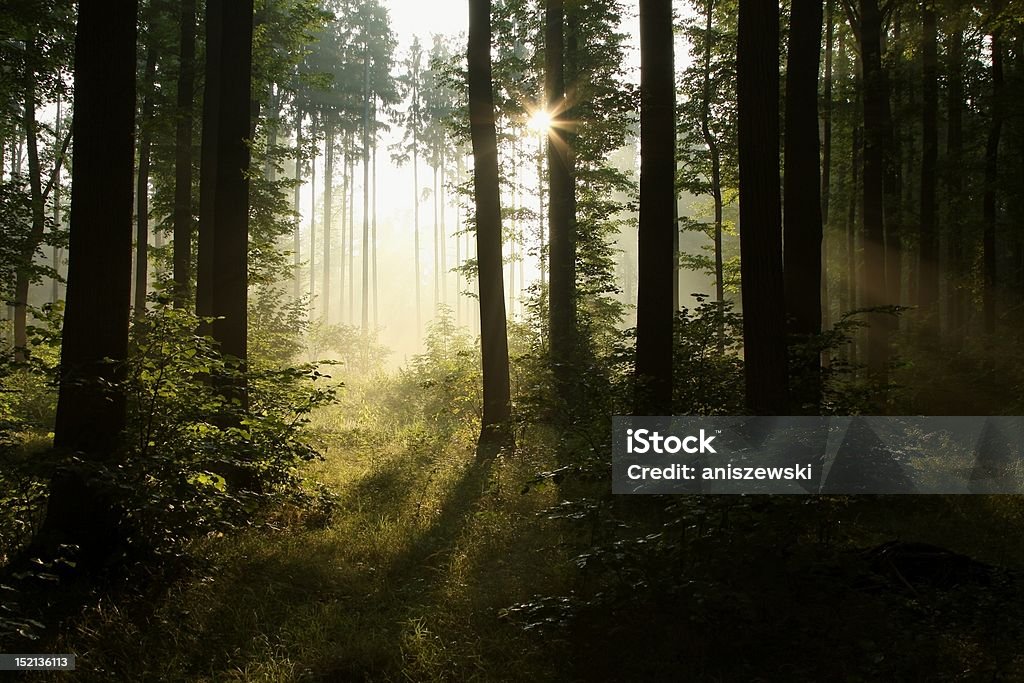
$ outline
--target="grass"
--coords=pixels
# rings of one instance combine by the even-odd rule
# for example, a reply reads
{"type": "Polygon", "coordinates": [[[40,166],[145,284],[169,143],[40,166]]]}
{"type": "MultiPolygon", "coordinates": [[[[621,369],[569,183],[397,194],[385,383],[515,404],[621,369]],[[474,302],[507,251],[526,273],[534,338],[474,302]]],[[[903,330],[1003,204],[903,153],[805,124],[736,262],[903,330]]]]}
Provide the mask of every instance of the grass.
{"type": "Polygon", "coordinates": [[[307,525],[298,512],[283,511],[272,529],[251,530],[229,538],[207,538],[191,550],[202,561],[189,576],[168,586],[147,605],[103,602],[70,625],[55,648],[78,653],[76,680],[181,680],[212,681],[377,680],[414,681],[546,679],[545,653],[515,625],[498,617],[500,609],[540,592],[561,590],[566,580],[565,562],[559,561],[559,530],[536,528],[536,512],[554,502],[552,489],[540,487],[522,495],[522,481],[533,476],[536,466],[524,458],[500,461],[486,471],[474,465],[471,433],[457,433],[445,440],[415,427],[366,429],[346,417],[344,406],[319,414],[316,426],[329,446],[326,461],[315,465],[311,474],[337,492],[338,506],[327,526],[307,525]]]}

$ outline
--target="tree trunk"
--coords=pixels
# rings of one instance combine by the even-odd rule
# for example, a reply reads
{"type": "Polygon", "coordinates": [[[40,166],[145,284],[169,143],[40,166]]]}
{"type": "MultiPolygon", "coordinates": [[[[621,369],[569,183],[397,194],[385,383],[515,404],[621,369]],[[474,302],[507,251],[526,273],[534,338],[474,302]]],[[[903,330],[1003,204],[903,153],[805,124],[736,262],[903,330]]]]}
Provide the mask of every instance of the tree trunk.
{"type": "Polygon", "coordinates": [[[309,277],[309,308],[310,320],[314,318],[315,302],[315,267],[316,263],[315,254],[316,241],[315,228],[316,200],[316,163],[317,159],[316,146],[316,135],[315,114],[311,114],[311,121],[310,125],[311,141],[314,147],[314,151],[311,163],[310,183],[311,189],[310,231],[309,277]]]}
{"type": "Polygon", "coordinates": [[[721,171],[721,153],[717,140],[710,130],[711,73],[713,17],[715,0],[708,0],[706,7],[706,19],[703,61],[703,103],[701,117],[702,136],[708,148],[711,159],[711,191],[714,207],[714,251],[716,290],[716,301],[718,320],[716,326],[716,346],[719,353],[723,353],[725,346],[724,311],[725,302],[724,285],[723,220],[723,205],[721,171]]]}
{"type": "MultiPolygon", "coordinates": [[[[829,274],[829,260],[828,256],[831,188],[833,105],[833,75],[835,44],[835,0],[826,0],[826,34],[823,96],[822,127],[821,196],[821,214],[823,229],[823,237],[821,253],[822,313],[822,330],[831,327],[831,312],[829,274]]],[[[826,365],[829,361],[829,355],[826,351],[822,360],[826,365]]]]}
{"type": "Polygon", "coordinates": [[[640,4],[641,81],[641,142],[640,209],[638,239],[639,279],[638,283],[635,410],[638,415],[672,415],[673,364],[672,360],[673,326],[672,292],[675,263],[674,245],[675,161],[675,94],[672,19],[672,4],[670,0],[646,0],[640,4]]]}
{"type": "Polygon", "coordinates": [[[293,299],[297,301],[301,298],[301,287],[299,269],[301,262],[301,240],[300,193],[302,182],[302,122],[303,114],[296,103],[296,114],[295,127],[296,141],[295,164],[295,179],[296,183],[293,192],[293,209],[296,215],[293,232],[293,299]]]}
{"type": "Polygon", "coordinates": [[[965,271],[963,224],[963,179],[962,175],[963,151],[963,122],[964,88],[963,80],[964,34],[961,28],[951,34],[948,50],[948,80],[947,103],[948,120],[946,146],[946,162],[947,172],[945,177],[949,239],[947,249],[950,274],[947,290],[947,312],[949,333],[955,344],[962,340],[964,323],[963,316],[963,279],[965,271]]]}
{"type": "Polygon", "coordinates": [[[177,87],[177,119],[175,145],[175,185],[173,227],[174,242],[173,255],[174,302],[175,308],[183,308],[190,299],[193,221],[192,212],[192,142],[196,4],[194,0],[183,0],[180,15],[180,68],[177,87]]]}
{"type": "Polygon", "coordinates": [[[341,237],[342,241],[340,259],[339,286],[339,303],[341,310],[341,321],[351,320],[351,311],[348,312],[348,317],[346,317],[345,305],[346,289],[346,263],[348,251],[352,248],[347,239],[347,215],[349,184],[348,161],[350,153],[346,146],[347,136],[343,136],[342,172],[343,176],[341,222],[341,237]]]}
{"type": "MultiPolygon", "coordinates": [[[[45,226],[45,199],[43,193],[41,164],[39,159],[36,114],[37,101],[35,75],[30,66],[26,65],[25,72],[25,96],[23,116],[23,122],[26,139],[31,203],[32,225],[29,237],[22,251],[22,262],[17,270],[14,304],[14,353],[16,362],[24,362],[27,358],[27,313],[30,284],[30,269],[37,250],[43,239],[45,226]]],[[[26,52],[31,55],[37,51],[35,34],[26,43],[26,52]]]]}
{"type": "MultiPolygon", "coordinates": [[[[54,436],[55,448],[80,454],[82,469],[98,463],[113,463],[125,422],[125,398],[121,383],[127,351],[131,287],[132,193],[135,117],[137,4],[134,0],[112,3],[102,0],[79,1],[75,47],[73,131],[76,158],[72,171],[68,286],[61,352],[61,375],[54,436]]],[[[78,545],[80,568],[98,567],[112,554],[119,540],[118,521],[110,496],[97,490],[96,478],[68,468],[53,476],[46,516],[34,544],[36,551],[52,557],[62,544],[78,545]]]]}
{"type": "Polygon", "coordinates": [[[786,330],[783,274],[779,150],[779,9],[777,4],[756,0],[739,0],[737,71],[740,212],[741,224],[740,236],[746,396],[747,409],[753,415],[774,415],[785,411],[787,392],[786,330]]]}
{"type": "Polygon", "coordinates": [[[417,59],[413,66],[412,100],[413,112],[413,148],[414,210],[414,259],[416,323],[416,336],[418,340],[422,331],[421,310],[421,272],[419,203],[418,161],[419,139],[419,79],[418,68],[419,64],[417,59]]]}
{"type": "MultiPolygon", "coordinates": [[[[212,335],[222,354],[235,359],[244,366],[247,356],[247,284],[249,187],[247,175],[250,161],[248,141],[251,134],[251,65],[253,22],[253,0],[207,0],[207,43],[221,52],[207,65],[219,71],[214,78],[207,77],[205,98],[215,100],[216,118],[211,122],[215,128],[215,191],[211,230],[206,239],[200,238],[200,252],[210,248],[211,280],[205,288],[212,293],[211,310],[213,316],[212,335]]],[[[247,401],[243,379],[225,385],[223,393],[245,406],[247,401]]]]}
{"type": "Polygon", "coordinates": [[[149,179],[151,144],[152,136],[150,130],[153,118],[153,94],[156,60],[156,48],[152,43],[147,49],[143,84],[144,96],[139,126],[139,162],[137,176],[136,201],[136,231],[134,311],[136,318],[142,317],[146,310],[148,283],[149,201],[149,179]]]}
{"type": "MultiPolygon", "coordinates": [[[[861,0],[858,27],[863,77],[863,119],[864,123],[863,176],[863,225],[864,277],[860,279],[864,308],[875,308],[887,303],[884,208],[885,190],[885,164],[886,147],[890,142],[887,111],[889,107],[889,88],[882,61],[882,46],[883,18],[877,0],[861,0]]],[[[888,359],[888,321],[884,315],[876,313],[867,315],[869,321],[867,360],[868,370],[873,379],[882,387],[887,383],[888,359]]]]}
{"type": "MultiPolygon", "coordinates": [[[[1004,55],[1002,41],[1002,28],[997,25],[991,32],[992,57],[991,64],[992,91],[991,122],[986,146],[985,163],[985,179],[983,203],[983,295],[984,325],[986,333],[994,334],[996,324],[996,253],[998,158],[1003,125],[1004,55]]],[[[992,6],[993,20],[997,20],[1001,9],[1001,1],[995,0],[992,6]]]]}
{"type": "Polygon", "coordinates": [[[325,128],[325,140],[324,144],[325,160],[323,211],[323,278],[321,319],[329,324],[331,320],[331,223],[333,203],[334,130],[334,122],[329,112],[325,112],[324,124],[325,128]]]}
{"type": "MultiPolygon", "coordinates": [[[[818,86],[822,25],[822,0],[793,0],[790,24],[785,107],[784,259],[785,304],[791,338],[799,345],[813,344],[815,336],[820,335],[822,320],[822,221],[818,96],[818,86]]],[[[820,353],[798,353],[799,361],[791,398],[796,413],[818,413],[821,396],[820,353]]]]}
{"type": "Polygon", "coordinates": [[[511,445],[509,365],[503,278],[500,194],[497,141],[490,55],[491,47],[490,0],[469,0],[468,78],[469,92],[470,128],[474,159],[474,175],[477,245],[483,385],[483,410],[477,456],[485,461],[502,446],[511,445]]]}
{"type": "MultiPolygon", "coordinates": [[[[364,54],[363,65],[364,69],[363,138],[362,152],[363,174],[363,219],[361,249],[362,260],[361,322],[361,327],[364,337],[368,336],[369,328],[369,216],[369,212],[370,130],[370,110],[369,53],[368,44],[364,42],[364,54]]],[[[367,337],[364,341],[364,357],[368,342],[367,337]]]]}
{"type": "Polygon", "coordinates": [[[936,316],[925,328],[933,332],[939,328],[936,308],[939,296],[939,238],[937,222],[937,205],[936,192],[938,168],[938,108],[939,86],[938,82],[937,15],[933,5],[925,3],[922,8],[922,147],[920,205],[918,288],[917,304],[924,316],[936,316]]]}
{"type": "MultiPolygon", "coordinates": [[[[575,343],[575,268],[574,237],[572,233],[573,215],[573,186],[569,163],[570,155],[567,128],[569,124],[566,108],[564,68],[564,0],[547,0],[545,19],[545,96],[551,123],[548,133],[547,154],[549,169],[548,179],[549,277],[549,326],[551,359],[556,373],[564,384],[575,343]]],[[[561,394],[566,398],[564,385],[561,394]]]]}

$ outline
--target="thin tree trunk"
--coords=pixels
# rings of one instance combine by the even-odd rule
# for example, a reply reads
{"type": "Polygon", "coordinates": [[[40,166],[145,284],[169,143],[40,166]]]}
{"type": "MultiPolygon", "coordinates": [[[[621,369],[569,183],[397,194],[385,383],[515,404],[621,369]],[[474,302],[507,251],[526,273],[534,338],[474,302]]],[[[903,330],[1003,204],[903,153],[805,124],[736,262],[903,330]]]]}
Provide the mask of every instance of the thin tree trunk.
{"type": "Polygon", "coordinates": [[[149,180],[151,141],[152,137],[150,130],[153,118],[152,90],[154,86],[156,59],[156,49],[152,43],[147,49],[143,84],[144,96],[139,126],[139,161],[137,177],[136,202],[136,244],[134,313],[137,319],[145,315],[148,287],[149,198],[149,180]]]}
{"type": "Polygon", "coordinates": [[[174,251],[173,256],[174,302],[175,308],[183,308],[189,298],[191,286],[192,235],[192,142],[196,4],[194,0],[183,0],[180,15],[180,68],[177,87],[177,114],[175,146],[175,188],[173,221],[174,251]]]}
{"type": "MultiPolygon", "coordinates": [[[[378,300],[378,255],[377,232],[377,136],[374,134],[372,145],[372,196],[371,200],[372,212],[371,237],[372,259],[372,285],[373,307],[373,329],[378,330],[378,300]]],[[[376,95],[374,101],[374,120],[376,121],[377,112],[376,107],[376,95]]]]}
{"type": "MultiPolygon", "coordinates": [[[[58,231],[62,228],[61,199],[61,177],[60,168],[62,152],[57,146],[62,134],[62,101],[61,94],[58,90],[56,104],[54,162],[55,163],[53,193],[53,230],[58,231]]],[[[54,272],[52,282],[51,303],[55,303],[59,300],[61,248],[55,242],[52,248],[52,265],[54,272]]],[[[2,172],[3,160],[2,149],[0,149],[0,181],[2,181],[2,172]]]]}
{"type": "Polygon", "coordinates": [[[956,345],[962,338],[964,329],[963,304],[965,245],[963,233],[963,179],[961,171],[963,160],[963,119],[964,89],[963,80],[964,34],[961,28],[951,34],[948,50],[948,80],[947,103],[948,120],[946,146],[946,162],[947,172],[945,176],[949,240],[947,245],[950,274],[947,289],[947,315],[950,334],[956,345]]]}
{"type": "MultiPolygon", "coordinates": [[[[348,198],[350,178],[348,165],[351,152],[347,147],[347,143],[343,142],[342,172],[343,176],[341,223],[341,233],[342,245],[340,257],[339,288],[339,302],[341,310],[341,319],[343,323],[351,320],[352,313],[350,309],[346,314],[346,263],[351,246],[348,242],[347,232],[348,198]]],[[[347,134],[342,139],[347,141],[347,134]]]]}
{"type": "Polygon", "coordinates": [[[723,353],[725,345],[724,314],[725,297],[724,292],[723,218],[723,206],[721,172],[721,154],[717,140],[712,133],[710,127],[711,76],[712,36],[715,0],[708,0],[706,7],[706,19],[703,61],[703,103],[701,117],[702,136],[708,148],[712,163],[711,174],[711,190],[714,206],[714,250],[716,289],[716,301],[718,320],[716,326],[716,346],[719,353],[723,353]]]}
{"type": "Polygon", "coordinates": [[[321,318],[328,324],[331,320],[331,225],[333,201],[334,131],[334,122],[329,113],[325,112],[325,141],[324,146],[325,158],[323,224],[322,222],[323,238],[323,277],[321,318]]]}
{"type": "MultiPolygon", "coordinates": [[[[985,185],[983,201],[983,295],[984,325],[986,333],[994,334],[996,325],[996,287],[997,281],[996,262],[996,235],[998,208],[997,200],[998,166],[998,158],[1004,120],[1003,109],[1004,71],[1004,54],[1002,42],[1002,28],[997,25],[991,32],[991,48],[992,54],[991,67],[992,89],[991,124],[986,146],[985,165],[985,185]]],[[[993,20],[997,20],[1001,11],[1002,3],[998,0],[994,0],[992,6],[993,20]]]]}
{"type": "Polygon", "coordinates": [[[476,205],[476,221],[483,387],[483,408],[480,437],[477,454],[479,459],[488,460],[501,446],[511,445],[509,365],[502,264],[500,188],[490,53],[491,49],[490,0],[469,0],[468,78],[469,94],[470,130],[474,156],[474,181],[476,205]]]}
{"type": "MultiPolygon", "coordinates": [[[[315,150],[311,160],[310,185],[311,202],[310,223],[310,237],[309,242],[310,246],[309,263],[309,308],[310,320],[315,317],[314,311],[316,307],[315,298],[315,284],[316,276],[315,272],[316,260],[315,255],[316,239],[315,226],[316,204],[316,168],[317,154],[315,150]]],[[[316,150],[316,138],[317,132],[316,127],[315,114],[311,114],[310,132],[312,141],[316,150]]]]}
{"type": "Polygon", "coordinates": [[[917,304],[925,316],[935,316],[934,320],[926,328],[933,331],[938,329],[938,312],[935,308],[939,298],[939,238],[937,221],[938,127],[938,109],[939,87],[938,80],[937,17],[935,9],[929,2],[922,6],[922,40],[921,44],[922,62],[922,146],[919,237],[920,259],[918,270],[918,292],[917,304]]]}
{"type": "MultiPolygon", "coordinates": [[[[786,80],[784,219],[783,227],[785,300],[789,334],[797,344],[814,344],[814,338],[820,334],[822,322],[821,263],[823,228],[822,222],[818,94],[822,23],[822,0],[792,0],[786,80]]],[[[820,353],[798,353],[801,367],[797,368],[791,399],[796,412],[818,413],[821,396],[820,353]]]]}
{"type": "Polygon", "coordinates": [[[301,286],[299,270],[301,263],[301,216],[300,209],[302,178],[302,123],[303,115],[301,110],[296,103],[296,117],[295,126],[296,140],[295,163],[295,179],[296,183],[293,192],[293,209],[296,215],[293,232],[293,297],[297,302],[301,296],[301,286]]]}
{"type": "Polygon", "coordinates": [[[364,82],[363,143],[362,157],[363,167],[363,225],[361,246],[362,264],[362,289],[361,326],[364,337],[364,356],[367,348],[369,328],[369,239],[370,225],[369,221],[370,205],[369,199],[370,143],[370,95],[369,72],[369,53],[368,44],[364,42],[364,82]]]}
{"type": "Polygon", "coordinates": [[[779,6],[762,0],[739,0],[737,75],[741,232],[740,237],[746,396],[747,409],[754,415],[774,415],[785,411],[787,395],[786,327],[783,278],[779,148],[779,6]]]}
{"type": "MultiPolygon", "coordinates": [[[[672,291],[675,262],[673,248],[675,188],[675,91],[671,0],[645,0],[640,6],[641,85],[641,137],[640,210],[638,238],[638,256],[639,270],[636,345],[636,386],[635,409],[637,415],[672,415],[673,365],[673,328],[672,291]]],[[[558,160],[550,156],[552,167],[558,160]]]]}
{"type": "MultiPolygon", "coordinates": [[[[831,189],[832,140],[833,114],[833,77],[835,42],[835,0],[826,0],[826,35],[822,116],[821,211],[823,234],[821,263],[822,303],[822,330],[831,327],[831,313],[829,275],[829,260],[828,256],[831,189]]],[[[827,365],[829,358],[827,351],[821,360],[827,365]]]]}

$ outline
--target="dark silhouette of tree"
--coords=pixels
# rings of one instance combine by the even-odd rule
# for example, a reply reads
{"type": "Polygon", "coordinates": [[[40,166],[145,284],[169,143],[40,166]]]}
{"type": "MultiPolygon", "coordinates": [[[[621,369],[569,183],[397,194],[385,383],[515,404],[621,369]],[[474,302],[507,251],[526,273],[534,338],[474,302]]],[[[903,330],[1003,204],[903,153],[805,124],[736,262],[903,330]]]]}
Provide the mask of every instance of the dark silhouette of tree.
{"type": "Polygon", "coordinates": [[[573,233],[574,185],[570,170],[571,154],[567,132],[568,126],[565,74],[565,8],[562,0],[547,0],[545,11],[545,100],[551,123],[548,132],[547,156],[549,165],[548,186],[549,247],[548,248],[550,353],[557,375],[564,382],[576,336],[575,285],[575,241],[573,233]]]}
{"type": "Polygon", "coordinates": [[[998,204],[997,189],[999,166],[999,151],[1004,120],[1003,101],[1005,89],[1003,31],[1001,23],[1002,0],[993,0],[990,7],[992,27],[990,31],[991,45],[991,100],[990,127],[986,144],[983,205],[983,236],[982,241],[983,263],[982,269],[983,281],[983,310],[985,331],[990,334],[995,333],[996,319],[996,279],[997,275],[996,238],[998,204]]]}
{"type": "Polygon", "coordinates": [[[641,0],[640,7],[641,82],[641,149],[640,216],[638,239],[638,283],[636,369],[637,414],[671,415],[672,379],[672,292],[675,261],[673,233],[677,230],[674,211],[675,146],[672,5],[671,0],[641,0]]]}
{"type": "Polygon", "coordinates": [[[737,68],[741,266],[746,397],[747,407],[752,415],[770,415],[785,412],[787,393],[786,331],[783,275],[779,151],[779,9],[777,3],[761,0],[739,0],[737,68]]]}
{"type": "MultiPolygon", "coordinates": [[[[153,93],[157,58],[156,39],[150,30],[146,52],[142,89],[144,94],[138,125],[138,138],[139,142],[136,192],[135,279],[134,311],[137,319],[145,314],[148,289],[148,254],[150,207],[149,201],[150,167],[152,140],[152,127],[154,115],[153,93]]],[[[149,14],[151,19],[155,13],[151,6],[149,14]]]]}
{"type": "Polygon", "coordinates": [[[480,311],[483,384],[483,411],[478,456],[485,459],[511,440],[509,365],[503,278],[500,193],[490,50],[491,42],[491,0],[469,0],[468,73],[470,128],[474,159],[474,178],[480,311]]]}
{"type": "MultiPolygon", "coordinates": [[[[212,163],[203,165],[201,183],[213,183],[213,192],[202,193],[212,205],[206,213],[207,222],[200,225],[198,294],[203,296],[204,305],[198,307],[200,315],[211,315],[217,318],[212,325],[212,334],[222,353],[245,363],[247,343],[247,267],[248,263],[249,153],[248,140],[251,134],[251,58],[253,23],[253,0],[209,0],[207,7],[207,72],[203,134],[204,163],[212,156],[212,163]]],[[[231,396],[244,402],[244,387],[235,387],[231,396]]]]}
{"type": "MultiPolygon", "coordinates": [[[[919,235],[918,295],[917,304],[924,315],[938,315],[936,308],[939,296],[939,237],[937,221],[938,141],[938,105],[939,93],[938,70],[938,39],[937,14],[932,0],[927,0],[922,7],[922,33],[921,44],[922,66],[922,154],[920,172],[920,212],[919,235]]],[[[938,325],[929,325],[936,330],[938,325]]]]}
{"type": "MultiPolygon", "coordinates": [[[[127,353],[131,276],[132,202],[135,115],[137,4],[134,0],[112,3],[102,0],[81,0],[78,5],[73,128],[75,159],[72,175],[68,286],[61,353],[61,375],[54,436],[55,448],[80,454],[84,464],[114,463],[125,420],[126,400],[120,382],[127,353]]],[[[112,550],[114,521],[110,509],[80,471],[62,470],[52,480],[47,514],[36,541],[42,551],[54,552],[60,543],[74,543],[80,546],[81,560],[93,565],[112,550]]]]}
{"type": "Polygon", "coordinates": [[[173,262],[174,304],[181,309],[188,301],[191,287],[193,218],[192,213],[192,140],[195,58],[196,5],[195,0],[182,0],[179,23],[180,45],[177,90],[177,115],[175,141],[175,186],[173,224],[174,244],[173,262]]]}
{"type": "MultiPolygon", "coordinates": [[[[808,345],[822,331],[822,221],[818,96],[818,87],[823,13],[821,0],[794,0],[791,7],[787,66],[786,70],[784,219],[783,228],[785,304],[791,338],[798,344],[808,345]]],[[[791,397],[797,412],[816,412],[821,390],[820,354],[807,349],[797,355],[800,360],[791,397]]]]}

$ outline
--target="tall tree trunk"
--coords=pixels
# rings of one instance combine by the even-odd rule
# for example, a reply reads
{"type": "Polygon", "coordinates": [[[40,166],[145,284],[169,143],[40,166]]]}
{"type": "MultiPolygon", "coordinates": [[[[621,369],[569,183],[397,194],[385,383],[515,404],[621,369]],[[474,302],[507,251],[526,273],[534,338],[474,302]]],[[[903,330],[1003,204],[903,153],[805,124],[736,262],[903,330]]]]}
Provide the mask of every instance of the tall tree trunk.
{"type": "Polygon", "coordinates": [[[416,335],[418,340],[422,331],[421,296],[421,268],[419,207],[420,207],[418,174],[419,148],[419,75],[418,70],[419,64],[418,60],[413,65],[412,101],[413,111],[413,124],[412,128],[413,138],[414,224],[414,258],[416,325],[416,335]]]}
{"type": "MultiPolygon", "coordinates": [[[[316,204],[316,168],[317,154],[315,150],[311,162],[310,182],[311,192],[310,231],[309,278],[309,309],[310,319],[314,318],[315,302],[315,283],[316,277],[315,270],[316,262],[315,255],[316,241],[315,226],[316,204]]],[[[317,133],[315,119],[315,114],[311,113],[310,132],[311,141],[316,149],[316,139],[317,133]]]]}
{"type": "MultiPolygon", "coordinates": [[[[833,108],[833,77],[835,42],[835,0],[826,0],[825,22],[826,28],[823,97],[823,108],[821,113],[822,127],[821,196],[821,214],[823,229],[823,236],[821,253],[822,329],[828,329],[831,325],[831,299],[829,279],[829,259],[828,255],[830,240],[829,236],[831,185],[833,108]]],[[[822,359],[826,365],[829,361],[829,354],[825,352],[822,359]]]]}
{"type": "Polygon", "coordinates": [[[352,311],[348,311],[348,318],[345,309],[346,299],[346,263],[348,251],[352,246],[348,244],[347,235],[347,215],[349,184],[348,161],[350,153],[345,143],[348,137],[343,135],[343,150],[342,163],[343,185],[342,189],[341,234],[342,241],[340,259],[339,286],[339,303],[341,310],[341,321],[350,320],[352,311]]]}
{"type": "Polygon", "coordinates": [[[180,15],[180,68],[177,87],[177,114],[175,146],[175,187],[173,220],[174,250],[173,256],[174,304],[176,308],[183,308],[189,299],[191,284],[192,237],[193,230],[192,205],[192,143],[196,10],[195,0],[183,0],[180,15]]]}
{"type": "Polygon", "coordinates": [[[435,149],[432,170],[432,193],[431,193],[433,205],[433,243],[434,257],[433,261],[434,283],[434,314],[436,315],[438,307],[441,301],[440,286],[440,244],[438,214],[438,166],[437,153],[435,149]]]}
{"type": "Polygon", "coordinates": [[[786,330],[783,273],[779,149],[779,9],[777,4],[756,0],[739,0],[737,75],[741,235],[740,239],[746,397],[747,409],[754,415],[774,415],[785,411],[787,392],[786,330]]]}
{"type": "Polygon", "coordinates": [[[564,383],[567,379],[567,371],[575,341],[575,257],[572,231],[573,187],[570,171],[567,126],[564,68],[564,0],[547,0],[545,18],[545,100],[551,123],[548,132],[547,155],[549,167],[548,181],[549,197],[548,203],[549,251],[549,327],[551,360],[557,374],[564,383]]]}
{"type": "Polygon", "coordinates": [[[151,44],[147,47],[143,88],[144,96],[141,114],[139,121],[139,160],[137,176],[136,201],[136,235],[134,313],[137,319],[145,315],[148,287],[149,199],[149,182],[151,143],[152,138],[151,129],[153,117],[153,95],[156,61],[156,49],[153,37],[149,37],[151,44]]]}
{"type": "Polygon", "coordinates": [[[125,398],[121,382],[127,353],[131,286],[132,196],[135,116],[137,4],[134,0],[112,3],[105,0],[79,0],[75,49],[75,89],[72,127],[76,157],[72,172],[68,285],[61,351],[61,375],[53,443],[61,451],[80,453],[80,468],[61,470],[52,479],[46,515],[34,544],[39,552],[53,557],[63,543],[78,546],[79,567],[99,567],[119,543],[118,518],[110,501],[90,483],[96,480],[85,469],[96,463],[114,463],[125,421],[125,398]]]}
{"type": "Polygon", "coordinates": [[[490,0],[469,0],[468,72],[470,129],[474,158],[474,175],[480,315],[483,386],[483,410],[477,456],[485,461],[502,446],[511,443],[509,364],[503,278],[500,191],[491,62],[490,57],[491,45],[490,0]]]}
{"type": "Polygon", "coordinates": [[[949,46],[947,51],[948,71],[947,107],[948,117],[946,148],[946,162],[947,172],[945,176],[948,224],[947,231],[949,236],[947,250],[950,274],[947,290],[947,316],[950,335],[956,344],[962,339],[964,323],[963,289],[965,268],[962,212],[963,180],[961,171],[963,160],[963,121],[964,87],[963,81],[964,35],[963,29],[958,27],[949,37],[949,46]]]}
{"type": "Polygon", "coordinates": [[[644,0],[640,6],[641,85],[641,142],[640,209],[638,239],[639,280],[638,285],[636,358],[636,415],[672,415],[673,364],[672,360],[673,326],[672,293],[675,258],[673,248],[675,189],[675,90],[671,0],[644,0]]]}
{"type": "Polygon", "coordinates": [[[447,307],[447,281],[448,277],[447,260],[447,234],[445,222],[445,166],[446,162],[444,145],[445,141],[442,132],[442,138],[440,158],[440,179],[438,200],[440,213],[439,231],[440,247],[440,272],[441,294],[441,304],[447,307]]]}
{"type": "Polygon", "coordinates": [[[702,137],[708,148],[711,159],[711,192],[714,205],[714,251],[716,290],[716,304],[718,320],[716,326],[716,345],[719,353],[723,353],[725,346],[724,311],[725,302],[724,281],[723,226],[723,206],[721,168],[721,152],[717,140],[711,132],[711,116],[710,112],[712,91],[711,74],[711,61],[713,44],[712,37],[715,0],[708,0],[706,6],[706,18],[703,60],[703,98],[701,118],[702,137]]]}
{"type": "MultiPolygon", "coordinates": [[[[783,233],[785,302],[790,334],[797,344],[813,345],[815,336],[820,334],[822,321],[822,221],[818,93],[822,24],[822,0],[792,0],[786,80],[784,218],[783,233]]],[[[791,397],[796,412],[818,413],[821,396],[820,353],[801,353],[791,397]]]]}
{"type": "MultiPolygon", "coordinates": [[[[378,259],[377,228],[377,136],[373,135],[371,157],[372,165],[372,195],[371,199],[372,217],[371,231],[372,267],[373,326],[374,331],[378,329],[378,259]]],[[[374,96],[374,112],[373,117],[375,122],[377,117],[376,96],[374,96]]]]}
{"type": "Polygon", "coordinates": [[[1002,6],[1001,0],[994,0],[992,4],[992,21],[996,24],[991,33],[991,67],[992,89],[991,122],[986,146],[985,163],[985,185],[983,201],[983,292],[984,326],[987,334],[995,333],[996,321],[996,288],[997,282],[996,261],[996,235],[998,208],[997,201],[998,185],[998,158],[1004,120],[1003,108],[1004,70],[1003,30],[998,22],[1002,6]]]}
{"type": "Polygon", "coordinates": [[[370,97],[369,64],[370,55],[368,45],[364,41],[364,75],[363,140],[362,151],[363,173],[363,223],[361,247],[362,263],[362,283],[361,330],[366,338],[364,342],[364,356],[367,350],[369,326],[369,234],[370,224],[369,219],[370,209],[369,202],[370,140],[370,97]]]}
{"type": "MultiPolygon", "coordinates": [[[[247,289],[249,184],[248,177],[250,158],[248,142],[251,134],[251,65],[253,22],[253,0],[207,0],[207,44],[219,49],[220,53],[212,61],[212,66],[219,72],[212,80],[208,75],[205,98],[216,100],[215,134],[215,191],[212,230],[205,240],[200,233],[200,251],[211,249],[212,280],[205,288],[212,293],[212,335],[221,353],[235,359],[244,366],[247,356],[247,289]]],[[[224,394],[246,406],[247,400],[244,379],[224,385],[224,394]]]]}
{"type": "Polygon", "coordinates": [[[355,324],[355,260],[354,256],[355,248],[355,223],[354,219],[355,195],[355,132],[349,136],[350,148],[354,151],[349,155],[350,175],[348,207],[349,211],[348,222],[348,240],[349,244],[348,265],[348,290],[350,317],[355,324]]]}
{"type": "MultiPolygon", "coordinates": [[[[53,209],[53,231],[58,231],[62,228],[61,197],[61,176],[60,167],[63,151],[57,147],[62,134],[62,101],[61,94],[58,90],[56,102],[54,162],[53,209]]],[[[59,300],[60,286],[60,272],[61,250],[56,241],[52,246],[52,266],[55,274],[52,280],[51,303],[55,303],[59,300]]],[[[2,181],[2,169],[3,165],[2,150],[0,150],[0,181],[2,181]]]]}
{"type": "Polygon", "coordinates": [[[334,121],[329,112],[325,112],[325,140],[324,145],[325,161],[323,211],[323,277],[321,317],[326,324],[331,322],[331,225],[333,201],[334,131],[334,121]]]}
{"type": "MultiPolygon", "coordinates": [[[[877,0],[860,0],[860,18],[851,22],[858,34],[863,77],[863,119],[864,123],[863,158],[863,243],[864,277],[860,279],[864,308],[877,308],[887,303],[884,206],[886,166],[886,146],[890,143],[889,112],[889,88],[882,61],[883,18],[877,0]]],[[[886,386],[888,366],[888,321],[883,314],[869,314],[867,361],[869,373],[880,386],[886,386]]]]}
{"type": "Polygon", "coordinates": [[[920,259],[918,270],[918,293],[917,304],[925,316],[936,316],[925,328],[933,332],[938,329],[939,269],[939,236],[937,222],[938,128],[938,109],[939,87],[938,81],[937,16],[934,6],[926,1],[922,8],[922,146],[919,231],[920,259]]]}
{"type": "Polygon", "coordinates": [[[293,299],[297,301],[301,298],[301,287],[299,269],[301,262],[301,223],[300,204],[301,198],[300,194],[303,177],[302,172],[302,123],[303,113],[296,102],[296,111],[295,130],[296,138],[295,161],[295,186],[293,190],[293,209],[295,213],[295,219],[293,231],[293,299]]]}

